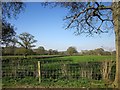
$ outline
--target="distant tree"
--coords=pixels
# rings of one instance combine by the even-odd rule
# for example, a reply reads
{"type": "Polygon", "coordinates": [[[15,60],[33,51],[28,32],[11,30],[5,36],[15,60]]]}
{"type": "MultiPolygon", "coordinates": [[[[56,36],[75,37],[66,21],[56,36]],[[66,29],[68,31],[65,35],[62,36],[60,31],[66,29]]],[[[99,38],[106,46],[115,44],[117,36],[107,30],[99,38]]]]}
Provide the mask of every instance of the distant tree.
{"type": "Polygon", "coordinates": [[[76,53],[77,53],[77,52],[76,48],[71,46],[71,48],[70,46],[67,50],[67,53],[70,55],[72,55],[76,53]]]}
{"type": "Polygon", "coordinates": [[[103,55],[104,53],[104,49],[100,48],[98,48],[94,50],[97,55],[103,55]]]}
{"type": "Polygon", "coordinates": [[[23,33],[18,36],[18,37],[20,41],[17,42],[17,43],[26,49],[32,49],[30,48],[35,47],[35,45],[32,45],[36,42],[38,41],[36,40],[34,40],[34,36],[26,32],[23,33]]]}
{"type": "Polygon", "coordinates": [[[66,52],[67,51],[63,51],[59,52],[59,55],[67,55],[66,52]]]}
{"type": "Polygon", "coordinates": [[[15,49],[14,47],[10,46],[8,47],[3,47],[2,50],[2,55],[14,55],[15,49]]]}
{"type": "Polygon", "coordinates": [[[57,50],[53,50],[53,55],[57,55],[58,53],[58,51],[57,50]]]}
{"type": "Polygon", "coordinates": [[[25,54],[27,50],[25,48],[21,47],[20,48],[16,48],[15,51],[15,55],[25,55],[25,54]]]}
{"type": "Polygon", "coordinates": [[[33,50],[31,49],[26,49],[28,50],[24,49],[26,48],[20,47],[15,49],[15,53],[13,54],[18,55],[25,55],[26,52],[28,54],[26,55],[30,55],[34,54],[33,50]]]}
{"type": "Polygon", "coordinates": [[[47,50],[45,50],[45,55],[49,55],[49,51],[47,50]]]}
{"type": "MultiPolygon", "coordinates": [[[[35,45],[32,45],[36,42],[38,41],[34,39],[34,36],[26,32],[23,33],[18,36],[19,41],[18,39],[17,43],[22,47],[25,48],[26,51],[32,48],[33,47],[35,47],[35,45]]],[[[27,52],[24,54],[27,55],[27,52]]]]}
{"type": "MultiPolygon", "coordinates": [[[[101,48],[97,48],[93,50],[83,50],[81,51],[82,55],[103,55],[108,54],[108,53],[104,51],[105,50],[101,48]]],[[[110,52],[109,51],[109,53],[110,53],[110,52]]]]}
{"type": "Polygon", "coordinates": [[[89,50],[89,55],[95,55],[95,51],[93,50],[89,50]]]}
{"type": "Polygon", "coordinates": [[[116,51],[112,51],[112,55],[116,55],[116,51]]]}
{"type": "Polygon", "coordinates": [[[58,55],[59,52],[56,50],[50,49],[47,51],[48,55],[58,55]]]}
{"type": "Polygon", "coordinates": [[[89,54],[89,50],[81,50],[81,54],[84,55],[88,55],[89,54]]]}
{"type": "Polygon", "coordinates": [[[37,54],[44,55],[45,54],[45,50],[43,46],[41,46],[37,48],[36,52],[37,54]]]}
{"type": "Polygon", "coordinates": [[[108,51],[104,51],[104,55],[110,55],[112,54],[108,51]]]}
{"type": "Polygon", "coordinates": [[[49,55],[52,55],[53,54],[53,50],[51,49],[49,49],[48,52],[49,55]]]}

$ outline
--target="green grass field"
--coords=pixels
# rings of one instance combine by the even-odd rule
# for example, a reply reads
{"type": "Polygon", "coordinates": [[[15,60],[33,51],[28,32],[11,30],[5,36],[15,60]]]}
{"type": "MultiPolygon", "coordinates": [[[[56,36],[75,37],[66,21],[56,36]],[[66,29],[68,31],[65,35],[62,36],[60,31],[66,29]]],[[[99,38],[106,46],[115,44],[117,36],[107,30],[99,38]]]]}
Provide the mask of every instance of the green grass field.
{"type": "Polygon", "coordinates": [[[49,58],[46,60],[71,60],[73,62],[82,62],[95,61],[95,62],[98,61],[110,60],[115,61],[115,56],[99,56],[91,55],[88,55],[84,56],[67,56],[61,57],[49,58]]]}
{"type": "Polygon", "coordinates": [[[110,57],[112,56],[69,56],[65,57],[62,58],[66,59],[70,59],[69,58],[76,62],[83,61],[83,62],[86,61],[96,61],[109,60],[114,60],[116,58],[114,56],[110,57]]]}

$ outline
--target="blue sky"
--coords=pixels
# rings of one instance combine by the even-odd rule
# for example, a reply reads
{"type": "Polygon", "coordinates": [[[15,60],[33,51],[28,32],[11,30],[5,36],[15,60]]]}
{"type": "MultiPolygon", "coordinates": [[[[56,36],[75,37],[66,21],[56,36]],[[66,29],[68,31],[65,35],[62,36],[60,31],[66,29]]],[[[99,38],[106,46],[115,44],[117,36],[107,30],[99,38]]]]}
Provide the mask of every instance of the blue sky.
{"type": "Polygon", "coordinates": [[[17,35],[18,35],[24,32],[27,32],[33,35],[37,41],[36,45],[36,49],[39,46],[43,46],[46,50],[53,49],[60,51],[64,51],[70,46],[75,46],[77,49],[79,51],[88,49],[88,50],[92,49],[99,48],[102,46],[106,49],[113,48],[111,49],[115,48],[115,43],[114,38],[115,40],[114,33],[112,30],[110,33],[98,35],[94,35],[94,37],[86,37],[86,35],[75,36],[74,34],[73,34],[75,30],[65,30],[64,25],[65,25],[65,21],[63,21],[63,18],[67,15],[68,11],[67,9],[58,7],[54,8],[45,7],[47,8],[45,8],[41,6],[39,2],[33,3],[32,1],[31,3],[27,3],[26,6],[25,11],[20,13],[17,20],[13,19],[9,21],[13,23],[12,24],[18,29],[16,29],[17,35]]]}

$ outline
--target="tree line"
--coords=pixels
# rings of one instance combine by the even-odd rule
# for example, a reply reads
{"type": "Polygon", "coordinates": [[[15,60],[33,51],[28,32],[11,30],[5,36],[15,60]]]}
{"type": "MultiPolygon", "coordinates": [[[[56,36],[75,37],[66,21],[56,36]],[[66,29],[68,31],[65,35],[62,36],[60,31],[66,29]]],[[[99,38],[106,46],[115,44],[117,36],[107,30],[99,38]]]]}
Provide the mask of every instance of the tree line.
{"type": "Polygon", "coordinates": [[[113,51],[106,51],[102,48],[97,48],[93,50],[83,50],[81,51],[81,55],[100,55],[98,56],[105,55],[116,55],[116,51],[115,50],[113,51]]]}
{"type": "Polygon", "coordinates": [[[81,50],[79,53],[76,48],[72,46],[68,47],[68,49],[64,51],[60,51],[51,49],[47,50],[42,46],[37,47],[39,48],[31,49],[25,49],[24,47],[20,47],[14,46],[16,47],[9,46],[7,47],[2,47],[2,54],[3,56],[10,55],[23,55],[23,56],[27,55],[25,56],[30,55],[57,55],[68,56],[72,56],[77,55],[75,56],[80,55],[99,55],[97,56],[106,55],[116,55],[116,51],[105,51],[104,49],[100,48],[99,48],[92,50],[81,50]]]}

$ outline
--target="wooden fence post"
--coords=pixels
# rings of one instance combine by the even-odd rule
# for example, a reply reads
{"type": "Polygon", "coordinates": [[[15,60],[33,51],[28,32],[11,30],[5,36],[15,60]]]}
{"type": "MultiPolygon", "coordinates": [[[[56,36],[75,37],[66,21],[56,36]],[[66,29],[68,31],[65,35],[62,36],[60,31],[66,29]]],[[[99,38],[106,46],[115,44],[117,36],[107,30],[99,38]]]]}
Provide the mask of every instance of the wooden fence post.
{"type": "Polygon", "coordinates": [[[38,73],[39,83],[41,83],[41,63],[42,62],[38,61],[38,73]]]}

